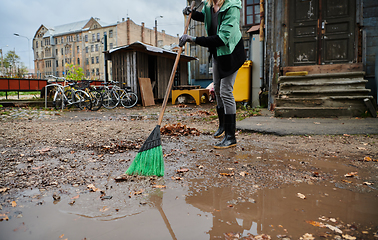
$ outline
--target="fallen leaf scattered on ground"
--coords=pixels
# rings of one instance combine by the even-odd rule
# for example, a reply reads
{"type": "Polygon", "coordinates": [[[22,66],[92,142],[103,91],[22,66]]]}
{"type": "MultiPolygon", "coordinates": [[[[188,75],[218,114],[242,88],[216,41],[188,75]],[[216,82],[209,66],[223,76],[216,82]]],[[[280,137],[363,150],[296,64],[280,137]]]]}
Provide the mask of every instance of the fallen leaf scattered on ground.
{"type": "Polygon", "coordinates": [[[50,148],[44,148],[36,151],[39,152],[41,154],[43,154],[48,152],[52,149],[50,148]]]}
{"type": "Polygon", "coordinates": [[[1,214],[0,212],[0,221],[8,221],[9,219],[9,217],[5,214],[1,214]]]}
{"type": "Polygon", "coordinates": [[[356,240],[356,237],[348,235],[349,234],[343,234],[342,237],[347,240],[356,240]]]}
{"type": "Polygon", "coordinates": [[[14,201],[11,202],[12,207],[16,207],[17,205],[18,204],[14,201]]]}
{"type": "Polygon", "coordinates": [[[302,199],[306,199],[306,196],[304,194],[298,193],[297,192],[297,197],[301,198],[302,199]]]}
{"type": "Polygon", "coordinates": [[[316,238],[312,236],[314,235],[307,233],[305,234],[301,237],[299,238],[302,240],[313,240],[316,238]]]}
{"type": "Polygon", "coordinates": [[[185,168],[181,169],[175,171],[178,173],[184,173],[189,171],[189,169],[185,168]]]}
{"type": "Polygon", "coordinates": [[[199,136],[201,133],[202,132],[196,129],[197,128],[193,128],[187,127],[187,126],[180,123],[176,123],[178,124],[168,124],[161,128],[160,131],[162,135],[177,136],[185,136],[192,135],[199,136]]]}
{"type": "Polygon", "coordinates": [[[63,238],[64,236],[64,235],[63,233],[60,237],[59,235],[59,238],[63,238]]]}
{"type": "Polygon", "coordinates": [[[348,173],[343,176],[345,177],[353,177],[357,175],[359,173],[357,172],[350,172],[352,173],[348,173]]]}
{"type": "Polygon", "coordinates": [[[156,188],[162,189],[167,187],[163,185],[155,185],[151,187],[156,188]]]}
{"type": "Polygon", "coordinates": [[[110,209],[106,206],[105,206],[99,210],[101,211],[99,212],[105,212],[109,210],[110,209]]]}
{"type": "Polygon", "coordinates": [[[90,191],[94,192],[101,191],[100,189],[95,187],[94,184],[91,184],[87,185],[87,189],[88,187],[90,190],[90,191]]]}
{"type": "Polygon", "coordinates": [[[79,195],[75,196],[70,199],[77,199],[81,196],[79,195]]]}
{"type": "Polygon", "coordinates": [[[342,179],[341,181],[347,183],[352,183],[352,181],[350,181],[342,179]]]}

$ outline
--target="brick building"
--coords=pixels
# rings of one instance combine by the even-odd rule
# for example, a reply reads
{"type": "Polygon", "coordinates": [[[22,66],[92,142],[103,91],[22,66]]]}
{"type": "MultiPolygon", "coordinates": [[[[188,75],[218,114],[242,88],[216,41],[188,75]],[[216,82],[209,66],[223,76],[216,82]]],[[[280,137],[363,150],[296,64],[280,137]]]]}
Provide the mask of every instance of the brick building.
{"type": "MultiPolygon", "coordinates": [[[[128,18],[113,24],[108,24],[101,21],[97,18],[89,18],[91,19],[53,27],[49,27],[42,24],[38,29],[33,39],[33,45],[35,74],[39,78],[43,78],[47,75],[52,75],[60,77],[64,76],[67,70],[66,64],[75,64],[82,68],[87,79],[97,79],[101,80],[105,79],[105,61],[103,52],[120,46],[125,46],[137,41],[150,45],[155,45],[155,31],[144,27],[144,23],[138,25],[128,18]],[[107,37],[107,45],[105,50],[104,41],[105,34],[107,37]]],[[[170,36],[163,31],[157,33],[158,43],[158,47],[169,46],[178,43],[178,37],[170,36]]],[[[108,66],[109,79],[112,79],[112,69],[111,62],[108,66]]]]}

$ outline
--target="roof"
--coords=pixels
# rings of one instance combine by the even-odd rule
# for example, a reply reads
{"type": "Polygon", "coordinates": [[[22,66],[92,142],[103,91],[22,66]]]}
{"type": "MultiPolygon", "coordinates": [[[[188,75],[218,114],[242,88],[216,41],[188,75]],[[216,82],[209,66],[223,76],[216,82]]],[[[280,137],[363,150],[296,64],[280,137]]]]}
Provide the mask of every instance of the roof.
{"type": "MultiPolygon", "coordinates": [[[[107,52],[110,54],[117,52],[121,50],[142,50],[153,53],[157,53],[169,55],[177,55],[177,53],[176,52],[161,48],[145,44],[141,42],[137,41],[129,45],[117,47],[110,50],[107,52]]],[[[182,54],[181,57],[184,60],[189,61],[194,60],[198,60],[198,58],[193,57],[182,54]]]]}
{"type": "MultiPolygon", "coordinates": [[[[47,28],[48,30],[44,35],[44,37],[56,36],[63,35],[71,33],[81,32],[85,30],[87,30],[87,28],[84,28],[87,24],[92,18],[85,20],[62,25],[53,27],[49,27],[47,28]]],[[[101,21],[97,18],[93,18],[95,20],[103,27],[114,25],[116,24],[109,24],[101,21]]]]}

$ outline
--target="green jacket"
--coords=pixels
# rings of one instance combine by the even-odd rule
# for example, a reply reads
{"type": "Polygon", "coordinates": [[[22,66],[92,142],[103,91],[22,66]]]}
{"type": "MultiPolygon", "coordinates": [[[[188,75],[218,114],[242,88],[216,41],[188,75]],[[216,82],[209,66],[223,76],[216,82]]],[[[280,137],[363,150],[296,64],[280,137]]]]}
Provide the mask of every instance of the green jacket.
{"type": "MultiPolygon", "coordinates": [[[[220,8],[218,18],[218,25],[217,34],[221,39],[224,42],[225,46],[217,47],[217,56],[222,56],[231,54],[242,37],[240,30],[240,18],[241,0],[225,0],[224,5],[220,8]]],[[[205,1],[202,11],[204,15],[205,19],[204,18],[205,27],[208,33],[211,23],[211,7],[209,6],[207,1],[205,1]]]]}

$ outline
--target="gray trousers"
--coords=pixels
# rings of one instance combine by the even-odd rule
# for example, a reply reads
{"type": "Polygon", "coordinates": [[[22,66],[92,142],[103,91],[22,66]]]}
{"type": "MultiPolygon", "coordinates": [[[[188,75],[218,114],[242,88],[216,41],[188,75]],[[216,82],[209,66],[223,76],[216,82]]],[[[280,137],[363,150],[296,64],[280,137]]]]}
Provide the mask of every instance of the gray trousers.
{"type": "Polygon", "coordinates": [[[233,94],[233,87],[238,71],[237,71],[230,75],[224,78],[220,78],[219,75],[217,66],[217,62],[214,58],[212,59],[213,63],[213,75],[214,89],[216,97],[217,105],[218,108],[224,108],[225,114],[236,114],[236,103],[233,94]]]}

